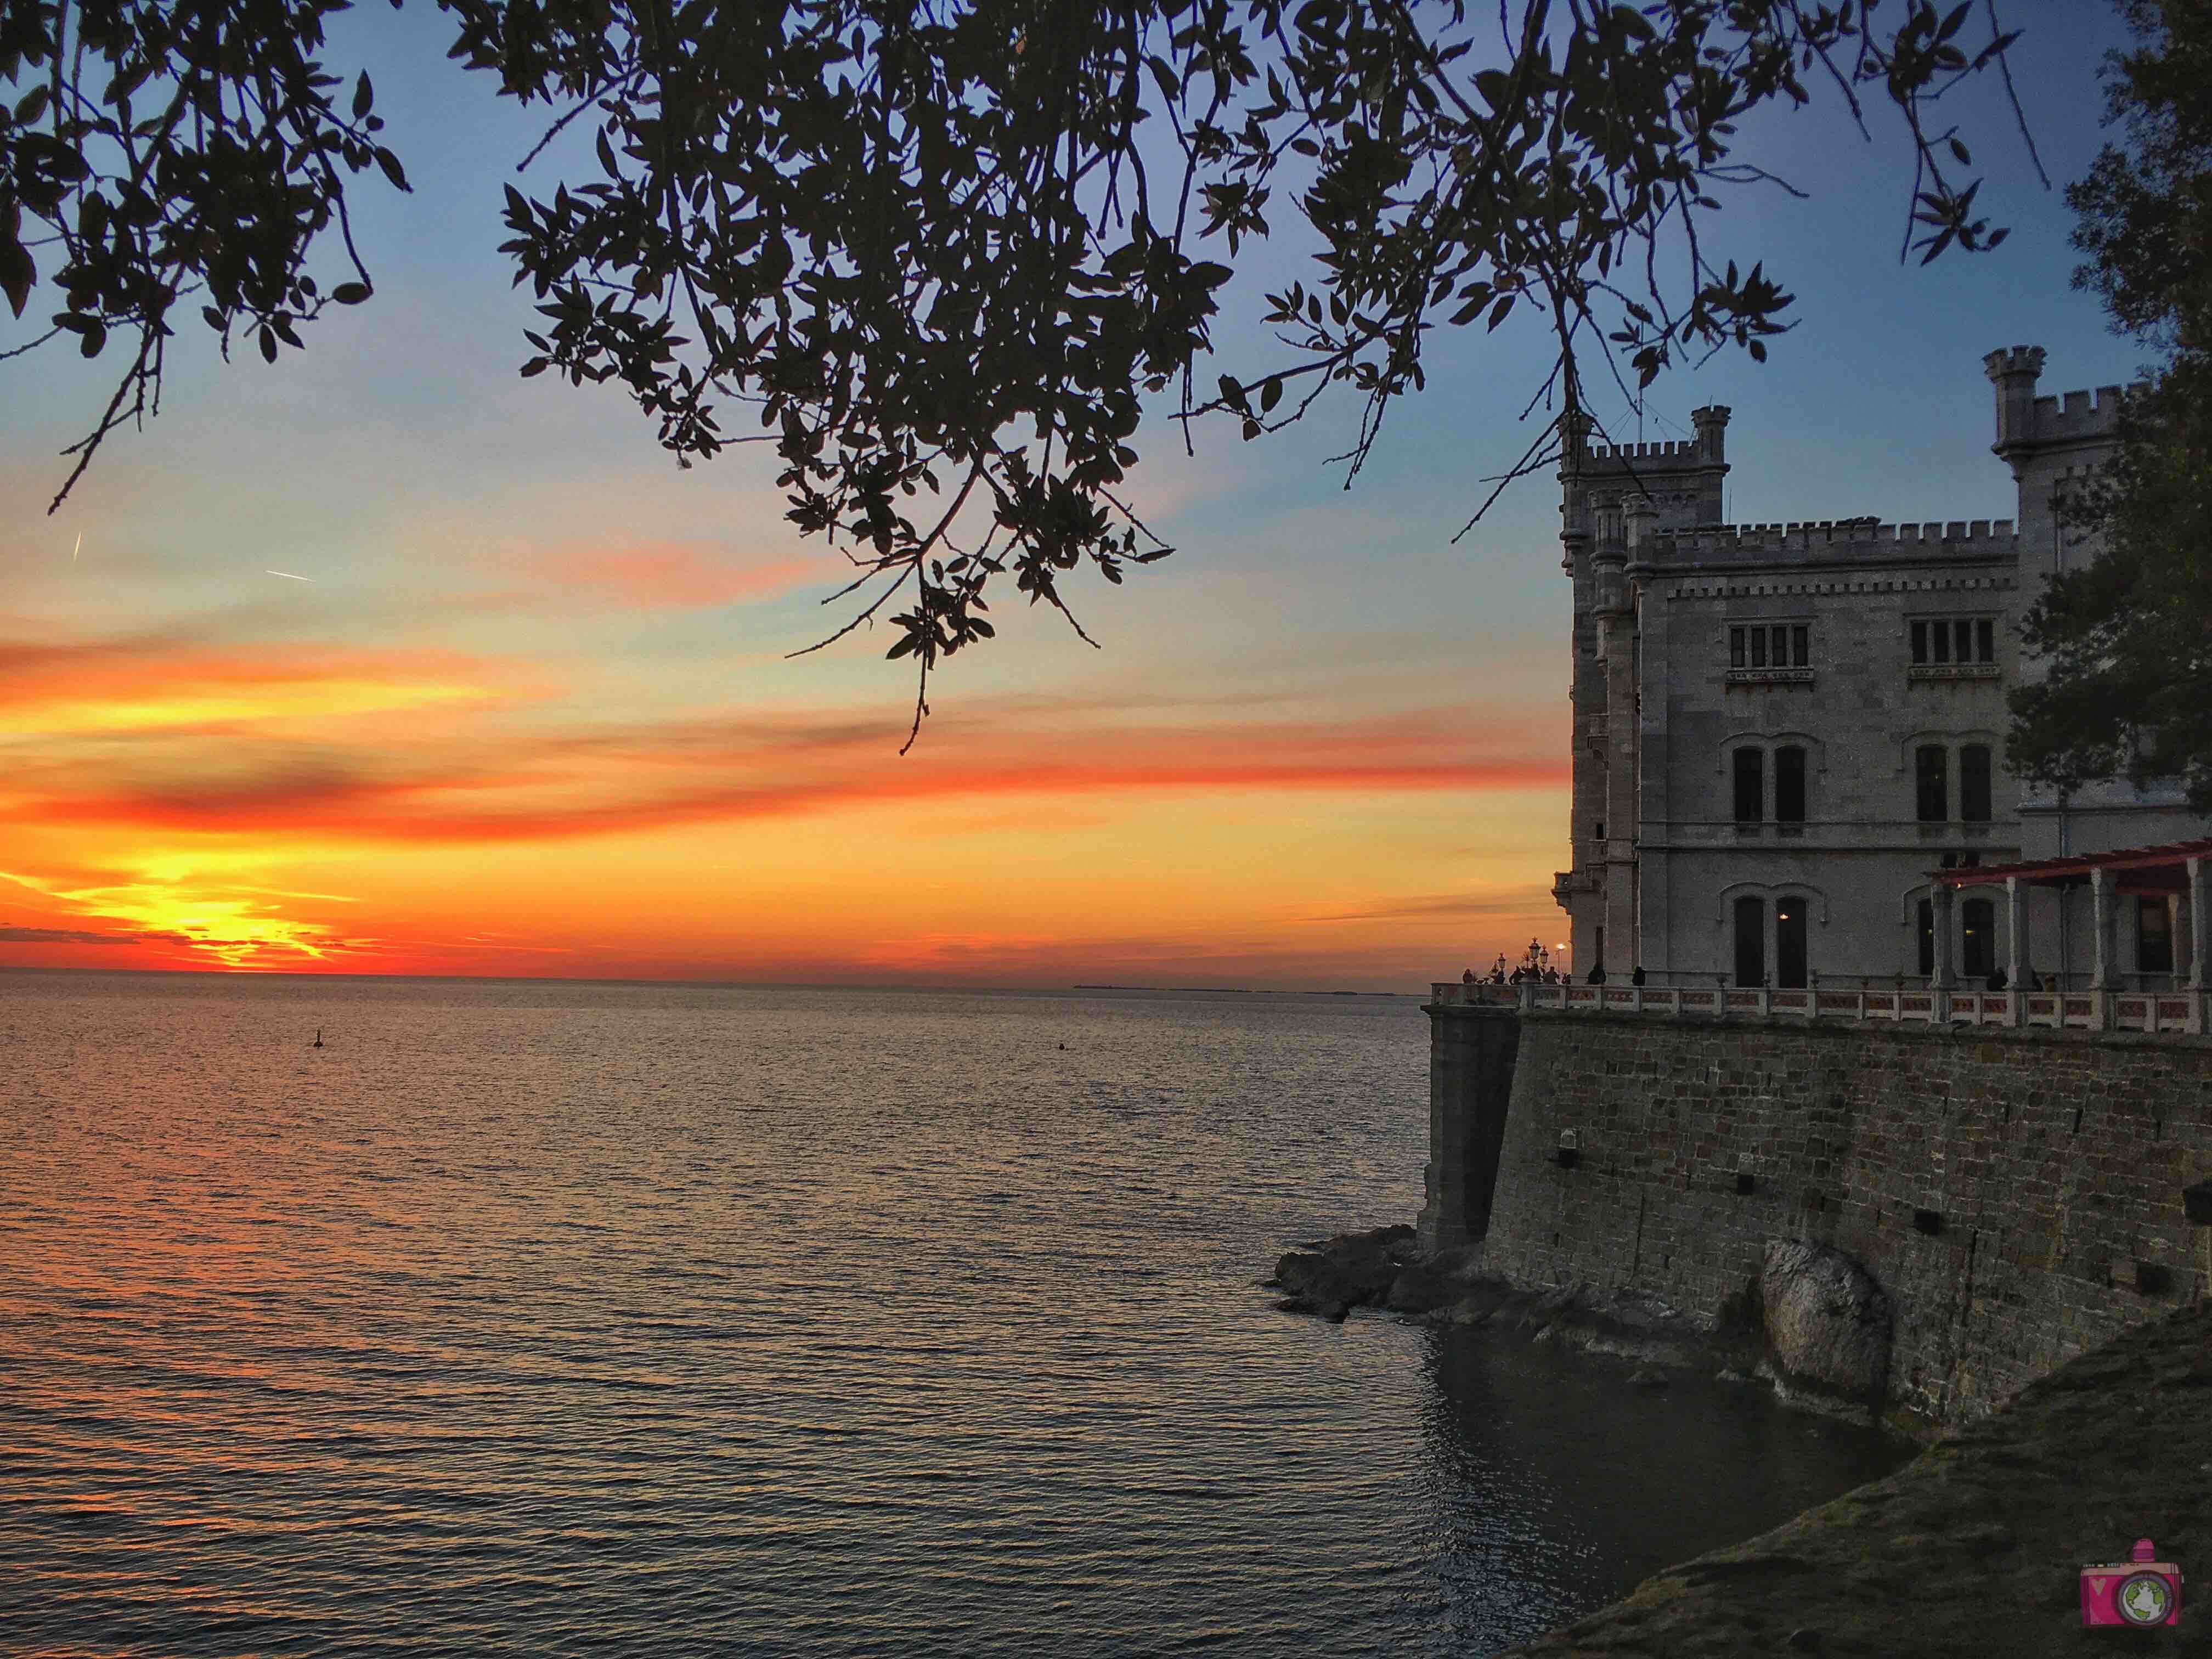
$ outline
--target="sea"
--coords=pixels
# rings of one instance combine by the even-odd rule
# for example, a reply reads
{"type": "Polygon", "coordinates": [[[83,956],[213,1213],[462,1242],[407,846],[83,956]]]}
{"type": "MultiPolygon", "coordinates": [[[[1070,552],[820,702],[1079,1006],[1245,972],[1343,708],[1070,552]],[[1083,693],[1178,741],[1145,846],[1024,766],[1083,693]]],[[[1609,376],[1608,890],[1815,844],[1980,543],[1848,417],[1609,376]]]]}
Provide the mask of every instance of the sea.
{"type": "Polygon", "coordinates": [[[0,974],[0,1653],[47,1656],[1489,1655],[1583,1614],[1671,1562],[1750,1535],[1896,1466],[1903,1455],[1863,1430],[1780,1410],[1759,1389],[1698,1379],[1638,1389],[1620,1365],[1482,1330],[1431,1330],[1363,1310],[1340,1326],[1277,1311],[1263,1283],[1286,1248],[1417,1214],[1425,1150],[1426,1023],[1414,998],[1089,990],[1003,992],[22,971],[0,974]]]}

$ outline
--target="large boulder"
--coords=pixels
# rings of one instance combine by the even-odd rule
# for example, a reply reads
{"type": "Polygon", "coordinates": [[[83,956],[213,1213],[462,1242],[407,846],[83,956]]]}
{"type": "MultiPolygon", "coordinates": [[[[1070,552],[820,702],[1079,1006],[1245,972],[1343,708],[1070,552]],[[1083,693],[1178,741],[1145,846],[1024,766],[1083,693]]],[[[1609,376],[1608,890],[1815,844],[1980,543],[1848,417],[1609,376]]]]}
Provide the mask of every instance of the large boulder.
{"type": "Polygon", "coordinates": [[[1878,1413],[1887,1388],[1894,1310],[1888,1295],[1858,1261],[1832,1247],[1802,1239],[1771,1240],[1766,1247],[1759,1283],[1766,1361],[1784,1392],[1878,1413]]]}

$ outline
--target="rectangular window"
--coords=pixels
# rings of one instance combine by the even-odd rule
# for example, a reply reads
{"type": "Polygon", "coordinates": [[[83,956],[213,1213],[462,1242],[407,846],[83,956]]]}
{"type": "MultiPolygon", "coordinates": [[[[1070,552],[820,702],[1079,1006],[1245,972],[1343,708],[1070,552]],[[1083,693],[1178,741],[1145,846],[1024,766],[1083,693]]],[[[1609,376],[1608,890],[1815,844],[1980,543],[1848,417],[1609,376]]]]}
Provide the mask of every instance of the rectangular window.
{"type": "Polygon", "coordinates": [[[1806,751],[1802,746],[1791,745],[1777,749],[1774,757],[1774,817],[1778,823],[1802,825],[1806,817],[1806,751]]]}
{"type": "Polygon", "coordinates": [[[1984,981],[1995,971],[1994,903],[1986,898],[1966,899],[1960,907],[1962,929],[1961,973],[1968,981],[1984,981]]]}
{"type": "Polygon", "coordinates": [[[1763,668],[1767,665],[1767,633],[1764,628],[1754,628],[1749,630],[1749,640],[1751,650],[1751,667],[1763,668]]]}
{"type": "Polygon", "coordinates": [[[1746,629],[1741,627],[1732,627],[1729,631],[1730,640],[1730,667],[1741,670],[1747,666],[1746,629]]]}
{"type": "Polygon", "coordinates": [[[1740,827],[1759,823],[1764,818],[1763,750],[1748,746],[1736,749],[1734,758],[1734,801],[1735,819],[1740,827]]]}
{"type": "Polygon", "coordinates": [[[1986,823],[1991,819],[1991,750],[1985,745],[1973,744],[1963,746],[1960,752],[1960,816],[1964,822],[1986,823]]]}
{"type": "Polygon", "coordinates": [[[1917,666],[1956,664],[1963,665],[1991,665],[1995,662],[1994,619],[1987,617],[1912,618],[1908,626],[1912,664],[1917,666]]]}
{"type": "Polygon", "coordinates": [[[1790,628],[1778,625],[1771,629],[1772,659],[1773,665],[1778,668],[1789,666],[1790,662],[1790,628]]]}
{"type": "Polygon", "coordinates": [[[1765,900],[1755,896],[1742,896],[1735,902],[1735,981],[1739,986],[1759,987],[1765,982],[1765,900]]]}
{"type": "Polygon", "coordinates": [[[2143,973],[2170,973],[2173,971],[2173,954],[2171,917],[2166,899],[2162,896],[2137,898],[2137,969],[2143,973]]]}
{"type": "Polygon", "coordinates": [[[1809,667],[1809,628],[1806,625],[1796,625],[1791,629],[1793,665],[1800,667],[1809,667]]]}
{"type": "Polygon", "coordinates": [[[1916,775],[1917,817],[1921,823],[1948,822],[1948,751],[1943,746],[1932,744],[1919,747],[1916,752],[1916,775]]]}
{"type": "Polygon", "coordinates": [[[1792,895],[1775,900],[1776,960],[1775,983],[1780,988],[1803,988],[1808,981],[1808,962],[1805,898],[1792,895]]]}

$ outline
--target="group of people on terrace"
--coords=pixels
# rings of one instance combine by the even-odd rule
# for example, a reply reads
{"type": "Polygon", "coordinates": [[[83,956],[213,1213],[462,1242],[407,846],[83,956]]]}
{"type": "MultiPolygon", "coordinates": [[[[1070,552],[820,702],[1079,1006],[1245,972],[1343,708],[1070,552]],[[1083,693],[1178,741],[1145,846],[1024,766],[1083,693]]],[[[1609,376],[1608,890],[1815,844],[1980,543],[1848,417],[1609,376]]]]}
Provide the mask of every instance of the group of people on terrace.
{"type": "MultiPolygon", "coordinates": [[[[1462,982],[1467,984],[1519,985],[1524,983],[1558,984],[1570,982],[1572,975],[1553,963],[1548,949],[1532,939],[1521,963],[1509,969],[1505,955],[1501,951],[1488,975],[1479,977],[1471,966],[1463,971],[1462,982]]],[[[1586,982],[1602,986],[1607,979],[1601,962],[1590,969],[1586,982]]],[[[1630,983],[1640,987],[1647,981],[1644,969],[1639,965],[1632,970],[1630,983]]]]}

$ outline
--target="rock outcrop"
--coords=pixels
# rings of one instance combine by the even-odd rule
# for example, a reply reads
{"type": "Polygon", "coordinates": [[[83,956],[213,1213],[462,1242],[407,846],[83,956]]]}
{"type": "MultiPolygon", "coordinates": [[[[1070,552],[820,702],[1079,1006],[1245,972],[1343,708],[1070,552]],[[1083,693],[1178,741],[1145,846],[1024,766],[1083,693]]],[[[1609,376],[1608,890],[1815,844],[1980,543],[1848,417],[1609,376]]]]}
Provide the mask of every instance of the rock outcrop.
{"type": "Polygon", "coordinates": [[[1887,1390],[1893,1317],[1892,1301],[1865,1268],[1850,1255],[1827,1246],[1801,1239],[1777,1239],[1767,1243],[1758,1286],[1767,1370],[1784,1397],[1803,1404],[1877,1417],[1887,1390]]]}
{"type": "Polygon", "coordinates": [[[1379,1228],[1365,1233],[1341,1233],[1280,1257],[1272,1282],[1285,1292],[1277,1308],[1341,1322],[1352,1308],[1381,1302],[1417,1257],[1414,1229],[1402,1224],[1379,1228]]]}

